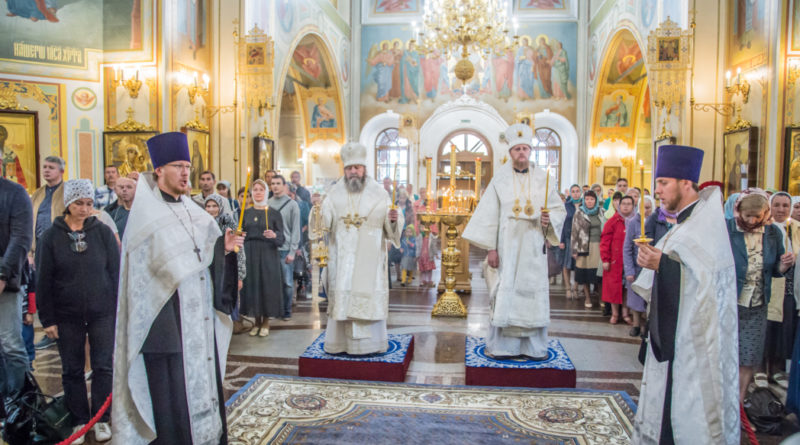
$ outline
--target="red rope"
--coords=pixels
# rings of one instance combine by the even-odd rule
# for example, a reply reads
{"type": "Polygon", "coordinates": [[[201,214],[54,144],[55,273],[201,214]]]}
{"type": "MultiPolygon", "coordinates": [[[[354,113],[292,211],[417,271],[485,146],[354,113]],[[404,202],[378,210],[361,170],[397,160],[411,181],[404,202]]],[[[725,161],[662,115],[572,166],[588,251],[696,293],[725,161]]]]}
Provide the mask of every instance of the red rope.
{"type": "Polygon", "coordinates": [[[74,441],[87,433],[99,420],[111,405],[112,398],[112,394],[110,393],[104,403],[92,419],[82,428],[78,431],[74,433],[66,439],[58,443],[57,445],[69,445],[74,441]]]}
{"type": "Polygon", "coordinates": [[[742,404],[740,404],[740,415],[742,424],[745,430],[745,432],[751,445],[759,445],[756,435],[750,423],[744,408],[742,404]]]}

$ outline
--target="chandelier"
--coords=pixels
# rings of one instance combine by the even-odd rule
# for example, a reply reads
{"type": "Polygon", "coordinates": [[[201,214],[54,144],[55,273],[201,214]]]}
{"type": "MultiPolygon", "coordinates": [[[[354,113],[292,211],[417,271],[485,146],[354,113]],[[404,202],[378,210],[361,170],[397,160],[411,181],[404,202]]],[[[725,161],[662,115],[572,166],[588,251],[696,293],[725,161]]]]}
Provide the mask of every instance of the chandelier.
{"type": "Polygon", "coordinates": [[[492,54],[505,54],[518,46],[517,25],[514,21],[514,36],[510,38],[507,23],[507,1],[485,0],[430,0],[425,2],[425,11],[423,17],[422,30],[418,30],[415,23],[411,25],[419,36],[419,49],[421,53],[428,54],[438,49],[446,57],[452,52],[461,51],[461,58],[456,65],[454,71],[458,79],[465,82],[474,76],[474,66],[468,58],[470,52],[478,52],[485,60],[492,54]]]}

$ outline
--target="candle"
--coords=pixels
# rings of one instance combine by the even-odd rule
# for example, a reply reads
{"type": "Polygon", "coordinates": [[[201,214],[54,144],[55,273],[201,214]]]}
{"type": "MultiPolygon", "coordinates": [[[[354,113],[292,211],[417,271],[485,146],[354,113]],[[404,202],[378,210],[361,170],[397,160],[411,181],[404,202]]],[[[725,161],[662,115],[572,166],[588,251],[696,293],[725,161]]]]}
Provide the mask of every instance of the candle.
{"type": "Polygon", "coordinates": [[[432,168],[432,159],[431,157],[427,157],[425,158],[426,168],[426,190],[428,194],[429,198],[432,184],[431,182],[432,168]]]}
{"type": "Polygon", "coordinates": [[[251,174],[250,167],[248,167],[247,179],[245,185],[243,202],[241,203],[240,216],[239,218],[237,232],[241,232],[242,229],[243,217],[248,194],[248,189],[250,184],[251,174]]]}
{"type": "Polygon", "coordinates": [[[446,191],[441,192],[442,198],[442,207],[446,212],[449,211],[449,198],[446,191]]]}
{"type": "Polygon", "coordinates": [[[397,179],[397,177],[398,161],[395,164],[393,178],[392,202],[392,208],[396,208],[395,204],[396,202],[397,179]]]}
{"type": "Polygon", "coordinates": [[[266,230],[269,230],[268,215],[269,206],[267,205],[264,210],[265,212],[265,218],[266,230]]]}
{"type": "Polygon", "coordinates": [[[475,161],[475,197],[476,199],[480,196],[481,178],[482,173],[481,170],[482,165],[481,158],[477,157],[475,161]]]}
{"type": "Polygon", "coordinates": [[[550,167],[548,164],[546,171],[546,178],[545,197],[543,211],[548,211],[548,206],[547,208],[548,202],[549,189],[550,167]]]}
{"type": "Polygon", "coordinates": [[[644,194],[644,168],[643,161],[639,159],[640,167],[640,178],[641,182],[642,190],[640,194],[640,211],[641,229],[641,233],[640,238],[645,238],[645,206],[644,201],[645,203],[644,194]]]}
{"type": "Polygon", "coordinates": [[[456,178],[456,146],[453,144],[451,144],[450,161],[450,183],[451,189],[455,190],[456,178]]]}

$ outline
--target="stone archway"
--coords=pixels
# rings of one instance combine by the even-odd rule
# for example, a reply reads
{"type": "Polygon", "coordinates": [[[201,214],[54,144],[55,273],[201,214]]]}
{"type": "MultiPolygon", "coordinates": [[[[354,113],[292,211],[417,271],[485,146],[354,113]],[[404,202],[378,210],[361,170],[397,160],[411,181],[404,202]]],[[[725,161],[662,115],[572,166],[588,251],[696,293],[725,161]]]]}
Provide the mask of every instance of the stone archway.
{"type": "Polygon", "coordinates": [[[606,187],[613,186],[611,180],[612,176],[627,178],[631,186],[640,186],[649,182],[652,159],[651,105],[647,77],[644,46],[641,39],[634,30],[624,27],[615,33],[605,50],[594,94],[591,116],[589,178],[590,183],[599,183],[606,187]],[[644,165],[646,174],[643,182],[640,176],[638,166],[640,162],[644,165]],[[603,153],[602,159],[596,155],[603,153]]]}
{"type": "Polygon", "coordinates": [[[295,40],[284,64],[279,85],[280,97],[277,108],[275,167],[283,171],[304,170],[307,184],[313,184],[316,178],[329,178],[339,176],[338,148],[346,139],[346,116],[344,108],[344,97],[331,47],[321,34],[313,31],[301,35],[295,40]]]}

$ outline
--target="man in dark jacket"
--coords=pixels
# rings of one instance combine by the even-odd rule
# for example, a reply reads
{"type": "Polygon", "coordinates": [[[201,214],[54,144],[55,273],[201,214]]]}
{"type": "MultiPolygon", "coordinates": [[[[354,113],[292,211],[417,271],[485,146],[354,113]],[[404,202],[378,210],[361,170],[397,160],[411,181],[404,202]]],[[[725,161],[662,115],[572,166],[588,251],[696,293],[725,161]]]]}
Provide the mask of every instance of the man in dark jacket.
{"type": "Polygon", "coordinates": [[[3,371],[0,375],[0,395],[7,396],[13,394],[22,387],[28,364],[28,360],[22,336],[20,309],[22,295],[20,289],[21,267],[31,246],[33,233],[32,204],[24,188],[20,185],[0,177],[0,252],[2,252],[2,263],[0,263],[0,354],[2,358],[3,371]]]}

